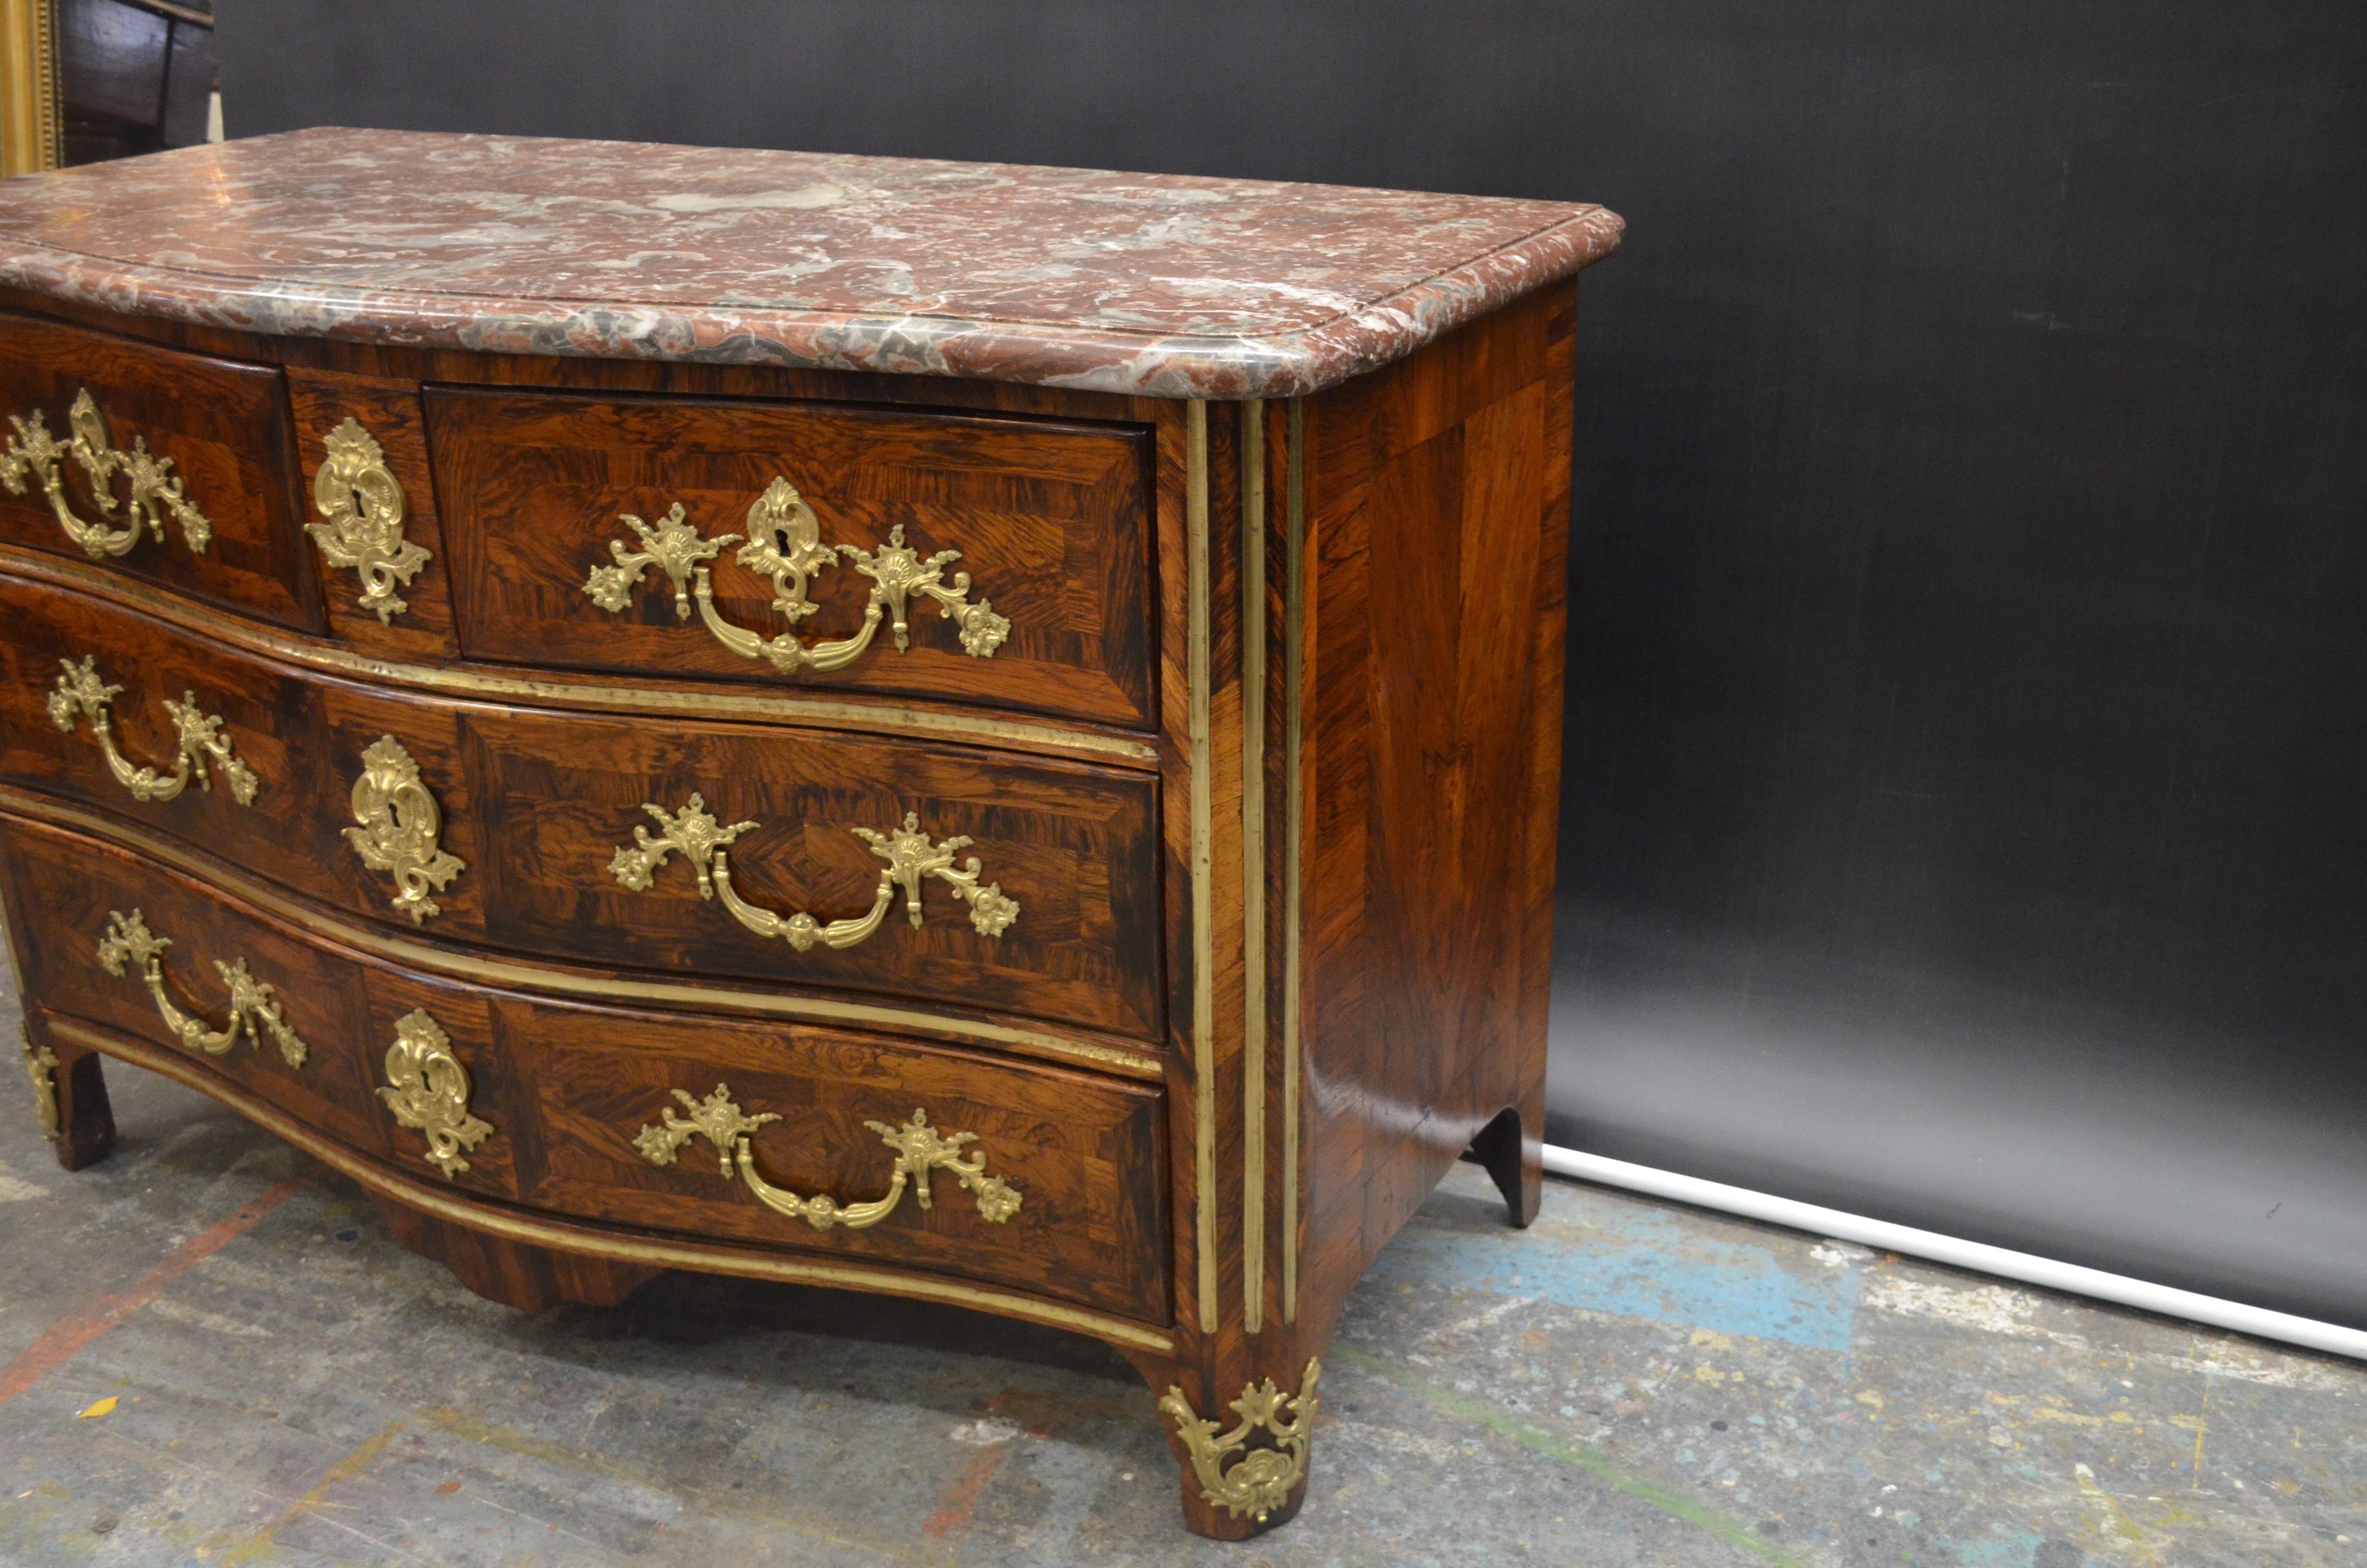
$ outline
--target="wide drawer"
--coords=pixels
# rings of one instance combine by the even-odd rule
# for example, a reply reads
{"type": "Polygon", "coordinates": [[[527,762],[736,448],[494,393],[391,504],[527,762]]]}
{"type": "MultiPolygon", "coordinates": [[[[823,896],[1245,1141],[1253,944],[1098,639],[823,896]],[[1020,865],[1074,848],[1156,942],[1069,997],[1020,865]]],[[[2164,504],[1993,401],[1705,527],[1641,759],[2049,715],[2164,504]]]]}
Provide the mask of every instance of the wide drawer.
{"type": "Polygon", "coordinates": [[[1025,709],[1146,729],[1153,722],[1150,551],[1152,439],[1139,427],[815,403],[629,398],[432,388],[425,393],[460,640],[470,657],[531,665],[897,693],[1025,709]]]}
{"type": "Polygon", "coordinates": [[[299,485],[285,391],[279,370],[188,354],[13,314],[0,314],[0,413],[11,420],[0,458],[0,540],[89,561],[172,591],[284,625],[318,630],[318,596],[297,517],[299,485]]]}
{"type": "Polygon", "coordinates": [[[338,1142],[453,1187],[549,1211],[663,1232],[911,1267],[1003,1285],[1152,1321],[1165,1321],[1161,1090],[874,1034],[569,1004],[470,989],[395,970],[298,934],[193,881],[98,841],[0,815],[10,903],[28,1003],[172,1048],[338,1142]]]}
{"type": "Polygon", "coordinates": [[[1156,1041],[1161,1034],[1155,783],[1145,775],[1000,752],[815,730],[562,713],[388,694],[234,653],[137,614],[0,575],[0,778],[129,820],[351,913],[397,928],[592,965],[867,992],[897,1000],[1031,1017],[1156,1041]]]}

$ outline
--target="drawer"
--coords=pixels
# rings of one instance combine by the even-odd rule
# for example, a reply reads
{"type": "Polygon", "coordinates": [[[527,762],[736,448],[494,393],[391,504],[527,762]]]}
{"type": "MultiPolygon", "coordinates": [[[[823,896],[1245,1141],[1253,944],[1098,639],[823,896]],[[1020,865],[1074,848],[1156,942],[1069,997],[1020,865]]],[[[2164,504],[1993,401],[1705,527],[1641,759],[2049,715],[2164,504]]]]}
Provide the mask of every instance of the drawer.
{"type": "Polygon", "coordinates": [[[348,913],[394,928],[599,967],[870,994],[893,1000],[1027,1017],[1153,1041],[1161,1038],[1156,783],[1147,775],[1002,752],[827,731],[545,711],[385,693],[227,651],[146,617],[0,574],[0,778],[133,822],[348,913]],[[175,708],[206,728],[191,742],[175,708]]]}
{"type": "Polygon", "coordinates": [[[249,1094],[347,1147],[467,1193],[660,1233],[912,1267],[995,1283],[1150,1321],[1166,1321],[1161,1089],[879,1035],[570,1004],[477,990],[406,973],[298,934],[195,881],[108,844],[0,815],[10,903],[28,1002],[183,1052],[249,1094]],[[146,937],[166,1001],[188,1024],[168,1024],[148,983],[146,937]],[[237,1015],[222,964],[238,971],[249,1007],[237,1015]],[[112,936],[115,974],[100,951],[112,936]]]}
{"type": "Polygon", "coordinates": [[[176,351],[13,314],[0,314],[0,413],[12,420],[0,469],[0,540],[82,560],[95,560],[166,590],[282,625],[318,630],[318,596],[297,513],[300,491],[281,371],[176,351]]]}
{"type": "Polygon", "coordinates": [[[430,388],[425,395],[461,643],[470,657],[517,664],[916,696],[1034,710],[1139,728],[1154,723],[1150,540],[1152,438],[1139,427],[810,403],[637,399],[430,388]]]}

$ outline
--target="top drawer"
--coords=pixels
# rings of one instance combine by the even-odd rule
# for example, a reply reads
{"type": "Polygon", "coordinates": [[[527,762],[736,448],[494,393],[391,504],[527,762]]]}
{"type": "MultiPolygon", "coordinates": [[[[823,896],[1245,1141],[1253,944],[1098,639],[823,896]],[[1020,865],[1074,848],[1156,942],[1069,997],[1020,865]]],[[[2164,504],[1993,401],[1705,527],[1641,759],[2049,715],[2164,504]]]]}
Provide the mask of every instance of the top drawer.
{"type": "Polygon", "coordinates": [[[1150,434],[1136,427],[811,403],[606,397],[430,388],[425,394],[461,643],[472,658],[659,676],[778,683],[983,703],[1141,728],[1153,723],[1150,593],[1150,434]]]}
{"type": "Polygon", "coordinates": [[[99,562],[166,589],[294,628],[318,630],[317,597],[296,520],[297,487],[287,402],[279,370],[187,354],[21,316],[0,314],[0,414],[10,417],[0,459],[0,541],[99,562]]]}

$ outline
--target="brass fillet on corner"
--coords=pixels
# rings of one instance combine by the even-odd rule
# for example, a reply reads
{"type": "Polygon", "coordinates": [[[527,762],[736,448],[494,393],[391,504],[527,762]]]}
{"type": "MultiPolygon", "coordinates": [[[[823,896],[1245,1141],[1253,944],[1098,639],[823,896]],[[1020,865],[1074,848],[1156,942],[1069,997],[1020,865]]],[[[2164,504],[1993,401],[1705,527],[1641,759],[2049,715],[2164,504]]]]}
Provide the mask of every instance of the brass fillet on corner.
{"type": "Polygon", "coordinates": [[[1190,856],[1194,989],[1192,1020],[1195,1096],[1195,1256],[1198,1328],[1213,1334],[1218,1314],[1214,1060],[1213,807],[1211,777],[1210,550],[1207,405],[1196,398],[1186,403],[1186,579],[1190,856]]]}
{"type": "Polygon", "coordinates": [[[1241,604],[1243,952],[1244,957],[1242,1282],[1244,1331],[1255,1335],[1263,1330],[1266,1262],[1267,1139],[1264,749],[1266,651],[1266,496],[1263,401],[1252,399],[1240,404],[1241,452],[1241,604]]]}
{"type": "Polygon", "coordinates": [[[1295,1324],[1297,1301],[1302,978],[1301,964],[1301,848],[1304,828],[1303,747],[1302,744],[1305,606],[1304,402],[1293,399],[1288,409],[1285,462],[1284,568],[1284,769],[1285,785],[1283,868],[1283,1171],[1281,1312],[1285,1324],[1295,1324]]]}

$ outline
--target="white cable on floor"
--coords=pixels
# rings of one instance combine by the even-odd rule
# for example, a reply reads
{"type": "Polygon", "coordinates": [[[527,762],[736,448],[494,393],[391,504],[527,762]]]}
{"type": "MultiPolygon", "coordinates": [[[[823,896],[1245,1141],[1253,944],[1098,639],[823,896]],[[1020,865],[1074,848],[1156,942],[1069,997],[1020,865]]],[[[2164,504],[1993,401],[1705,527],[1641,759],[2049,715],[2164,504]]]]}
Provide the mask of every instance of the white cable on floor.
{"type": "Polygon", "coordinates": [[[2367,1331],[2328,1324],[1746,1189],[1548,1144],[1543,1153],[1546,1171],[1886,1250],[2337,1355],[2367,1360],[2367,1331]]]}

